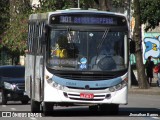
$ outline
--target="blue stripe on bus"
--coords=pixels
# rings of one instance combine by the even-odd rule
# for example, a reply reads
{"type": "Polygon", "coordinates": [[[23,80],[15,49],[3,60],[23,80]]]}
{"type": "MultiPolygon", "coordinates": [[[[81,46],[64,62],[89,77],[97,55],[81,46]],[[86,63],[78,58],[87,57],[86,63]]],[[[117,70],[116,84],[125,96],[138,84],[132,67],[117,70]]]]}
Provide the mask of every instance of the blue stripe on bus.
{"type": "Polygon", "coordinates": [[[87,85],[89,85],[90,88],[94,88],[109,87],[114,86],[118,84],[122,81],[121,77],[116,78],[108,80],[100,80],[92,81],[88,81],[84,80],[86,81],[80,80],[71,80],[62,78],[55,76],[53,76],[52,79],[53,81],[61,85],[70,87],[74,87],[83,88],[87,85]]]}

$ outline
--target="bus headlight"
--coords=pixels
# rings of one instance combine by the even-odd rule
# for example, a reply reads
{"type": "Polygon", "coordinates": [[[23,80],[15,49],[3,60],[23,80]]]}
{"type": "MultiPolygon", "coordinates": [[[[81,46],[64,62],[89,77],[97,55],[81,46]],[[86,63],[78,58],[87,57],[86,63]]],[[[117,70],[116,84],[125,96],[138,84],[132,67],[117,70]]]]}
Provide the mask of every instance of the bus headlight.
{"type": "Polygon", "coordinates": [[[46,81],[47,79],[48,84],[57,89],[62,90],[64,89],[64,86],[62,85],[57,84],[59,83],[54,82],[54,80],[52,80],[52,77],[46,76],[46,81]]]}
{"type": "Polygon", "coordinates": [[[115,86],[116,90],[119,90],[123,87],[121,86],[123,85],[119,84],[115,86]]]}
{"type": "Polygon", "coordinates": [[[109,90],[110,92],[114,92],[115,91],[115,87],[113,86],[114,87],[110,87],[109,90]]]}
{"type": "Polygon", "coordinates": [[[62,87],[60,84],[59,89],[61,90],[65,89],[64,88],[63,84],[62,87]]]}
{"type": "Polygon", "coordinates": [[[53,82],[52,86],[56,88],[58,85],[58,83],[54,82],[53,82]]]}
{"type": "Polygon", "coordinates": [[[124,79],[121,83],[111,87],[109,89],[110,92],[114,92],[120,90],[126,86],[127,84],[127,83],[124,79]]]}
{"type": "Polygon", "coordinates": [[[125,81],[123,81],[121,82],[122,88],[126,86],[127,84],[127,82],[125,81]]]}
{"type": "Polygon", "coordinates": [[[55,82],[51,79],[53,78],[48,78],[47,80],[48,84],[50,84],[52,86],[56,88],[58,85],[59,84],[55,82]]]}
{"type": "Polygon", "coordinates": [[[53,81],[52,80],[52,78],[49,78],[48,80],[47,78],[47,81],[50,85],[53,81]]]}

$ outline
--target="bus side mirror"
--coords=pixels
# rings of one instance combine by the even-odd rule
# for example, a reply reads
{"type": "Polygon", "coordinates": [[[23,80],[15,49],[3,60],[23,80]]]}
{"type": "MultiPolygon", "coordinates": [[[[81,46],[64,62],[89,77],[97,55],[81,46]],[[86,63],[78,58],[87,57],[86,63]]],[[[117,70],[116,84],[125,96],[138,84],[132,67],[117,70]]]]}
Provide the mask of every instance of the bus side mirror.
{"type": "Polygon", "coordinates": [[[130,47],[129,45],[130,50],[130,54],[134,54],[135,52],[135,41],[133,39],[129,38],[130,42],[130,47]]]}
{"type": "Polygon", "coordinates": [[[49,26],[47,25],[45,25],[42,31],[42,35],[40,39],[41,39],[42,46],[43,45],[45,45],[47,41],[47,35],[49,30],[49,26]]]}

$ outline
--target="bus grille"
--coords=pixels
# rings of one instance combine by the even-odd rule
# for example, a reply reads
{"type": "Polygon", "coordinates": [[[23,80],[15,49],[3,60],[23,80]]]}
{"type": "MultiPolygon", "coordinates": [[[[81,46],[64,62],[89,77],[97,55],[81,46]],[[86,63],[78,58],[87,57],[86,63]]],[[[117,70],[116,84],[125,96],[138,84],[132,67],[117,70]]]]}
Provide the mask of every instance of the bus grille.
{"type": "Polygon", "coordinates": [[[80,94],[78,94],[68,93],[68,98],[72,99],[70,100],[75,100],[88,101],[103,101],[105,99],[106,95],[107,94],[94,95],[94,98],[92,99],[80,98],[80,94]]]}

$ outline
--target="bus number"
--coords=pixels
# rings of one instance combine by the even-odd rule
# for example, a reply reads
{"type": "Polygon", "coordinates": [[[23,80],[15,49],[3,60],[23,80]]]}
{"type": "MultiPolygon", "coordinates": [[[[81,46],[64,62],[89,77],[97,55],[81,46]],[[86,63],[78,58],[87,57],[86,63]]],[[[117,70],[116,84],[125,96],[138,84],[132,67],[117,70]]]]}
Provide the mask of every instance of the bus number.
{"type": "Polygon", "coordinates": [[[69,16],[60,16],[60,23],[72,23],[71,17],[69,16]]]}

